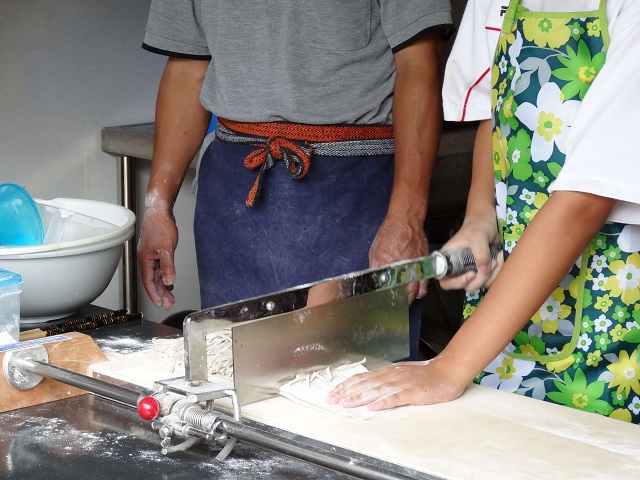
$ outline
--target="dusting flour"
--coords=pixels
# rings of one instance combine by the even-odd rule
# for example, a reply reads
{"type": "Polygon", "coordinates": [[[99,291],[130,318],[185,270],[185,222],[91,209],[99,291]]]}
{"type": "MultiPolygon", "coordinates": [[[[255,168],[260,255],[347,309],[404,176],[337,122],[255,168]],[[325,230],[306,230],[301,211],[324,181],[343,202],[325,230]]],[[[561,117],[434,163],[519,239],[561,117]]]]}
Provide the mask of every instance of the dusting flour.
{"type": "Polygon", "coordinates": [[[130,354],[150,349],[152,345],[150,341],[152,340],[134,337],[124,337],[111,336],[104,338],[95,338],[96,343],[104,353],[111,352],[121,354],[130,354]]]}
{"type": "Polygon", "coordinates": [[[315,480],[342,480],[348,477],[271,452],[247,443],[239,442],[226,460],[220,461],[214,459],[222,445],[215,442],[200,442],[188,451],[165,455],[161,453],[160,438],[150,425],[140,420],[127,421],[120,408],[106,400],[96,400],[90,409],[84,399],[78,398],[64,402],[65,407],[52,416],[31,407],[29,415],[25,409],[0,414],[3,427],[0,431],[0,444],[3,448],[3,458],[12,469],[8,472],[0,472],[0,478],[11,480],[85,478],[74,471],[74,465],[92,465],[94,473],[91,477],[97,480],[123,478],[123,472],[127,472],[127,478],[136,479],[237,480],[261,480],[311,478],[315,480]],[[47,466],[39,466],[45,473],[37,474],[32,467],[34,462],[46,460],[47,466]]]}
{"type": "Polygon", "coordinates": [[[12,337],[7,331],[4,331],[0,332],[0,346],[12,344],[17,342],[18,341],[12,337]]]}

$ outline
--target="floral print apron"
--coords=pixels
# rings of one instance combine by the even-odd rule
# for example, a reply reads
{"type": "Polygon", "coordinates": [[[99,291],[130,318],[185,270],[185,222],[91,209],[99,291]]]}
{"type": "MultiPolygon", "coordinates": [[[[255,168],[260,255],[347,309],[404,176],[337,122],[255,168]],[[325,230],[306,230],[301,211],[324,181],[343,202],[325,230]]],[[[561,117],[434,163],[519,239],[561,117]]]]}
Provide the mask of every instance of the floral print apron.
{"type": "MultiPolygon", "coordinates": [[[[474,381],[479,384],[635,423],[640,423],[640,254],[637,250],[640,227],[608,222],[595,237],[558,287],[510,344],[474,381]]],[[[511,252],[529,223],[549,197],[548,187],[564,165],[567,135],[592,82],[604,64],[609,40],[604,0],[595,12],[532,12],[514,0],[507,9],[492,68],[493,138],[498,226],[503,241],[505,257],[511,252]]],[[[464,319],[471,314],[481,298],[481,291],[467,296],[464,319]]]]}

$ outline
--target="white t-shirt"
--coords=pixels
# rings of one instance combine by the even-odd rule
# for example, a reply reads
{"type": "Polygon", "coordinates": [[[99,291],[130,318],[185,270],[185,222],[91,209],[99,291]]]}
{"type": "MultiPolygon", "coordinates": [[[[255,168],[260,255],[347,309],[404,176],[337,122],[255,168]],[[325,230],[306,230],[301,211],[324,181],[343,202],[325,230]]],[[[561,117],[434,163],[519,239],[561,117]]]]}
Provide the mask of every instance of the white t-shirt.
{"type": "MultiPolygon", "coordinates": [[[[567,154],[564,167],[555,182],[549,187],[549,191],[566,190],[584,192],[617,199],[617,203],[609,218],[610,221],[640,225],[640,0],[607,0],[606,10],[611,41],[607,53],[607,60],[582,102],[567,138],[567,154]]],[[[451,121],[468,121],[489,119],[491,115],[491,86],[490,70],[508,0],[469,0],[446,68],[443,92],[444,119],[451,121]]],[[[522,0],[522,5],[533,11],[555,11],[576,12],[597,10],[601,0],[522,0]]]]}

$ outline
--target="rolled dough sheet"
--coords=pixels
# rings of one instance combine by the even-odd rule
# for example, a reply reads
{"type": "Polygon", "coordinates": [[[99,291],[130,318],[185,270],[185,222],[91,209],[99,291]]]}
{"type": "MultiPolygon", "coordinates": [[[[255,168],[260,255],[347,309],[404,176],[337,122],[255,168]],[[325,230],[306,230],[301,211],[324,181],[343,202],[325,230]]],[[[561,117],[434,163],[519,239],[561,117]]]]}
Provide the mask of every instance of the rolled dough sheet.
{"type": "Polygon", "coordinates": [[[369,419],[347,418],[307,408],[278,397],[244,406],[242,414],[248,418],[340,447],[447,479],[492,479],[587,478],[591,479],[640,478],[640,427],[620,421],[472,384],[461,398],[449,403],[427,406],[399,408],[369,419]]]}
{"type": "Polygon", "coordinates": [[[306,380],[293,380],[280,387],[280,394],[292,401],[307,407],[318,409],[322,411],[328,411],[337,416],[345,416],[359,418],[365,420],[374,416],[386,414],[388,412],[373,412],[364,407],[346,409],[339,406],[329,404],[326,400],[328,393],[337,385],[355,374],[368,371],[362,364],[357,364],[341,370],[333,370],[329,373],[317,372],[319,375],[306,380]]]}
{"type": "MultiPolygon", "coordinates": [[[[154,354],[150,348],[131,353],[121,354],[117,352],[104,352],[110,361],[91,365],[91,373],[96,378],[121,384],[143,387],[149,389],[153,388],[155,382],[172,378],[185,376],[184,366],[176,366],[169,360],[154,354]]],[[[229,387],[233,386],[232,380],[217,375],[210,377],[210,380],[229,387]]]]}
{"type": "MultiPolygon", "coordinates": [[[[427,406],[398,408],[373,417],[365,421],[361,418],[347,417],[296,403],[284,397],[276,397],[243,406],[243,417],[310,438],[442,478],[459,480],[492,479],[586,478],[591,479],[640,478],[640,426],[472,384],[460,399],[449,403],[427,406]]],[[[125,355],[106,353],[111,362],[93,365],[94,374],[105,375],[150,388],[156,380],[184,376],[184,371],[146,351],[125,355]]]]}

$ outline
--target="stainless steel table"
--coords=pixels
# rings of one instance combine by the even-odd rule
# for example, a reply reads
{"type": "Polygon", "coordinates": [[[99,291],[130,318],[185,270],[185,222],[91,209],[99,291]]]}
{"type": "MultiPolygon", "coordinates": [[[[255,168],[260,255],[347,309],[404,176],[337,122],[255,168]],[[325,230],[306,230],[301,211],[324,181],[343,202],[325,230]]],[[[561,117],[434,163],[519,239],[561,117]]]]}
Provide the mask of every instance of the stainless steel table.
{"type": "Polygon", "coordinates": [[[350,477],[240,442],[236,446],[231,457],[223,461],[214,460],[215,450],[204,444],[196,445],[189,450],[165,456],[160,452],[159,437],[149,424],[140,419],[135,411],[94,395],[90,394],[1,414],[0,419],[3,427],[0,431],[0,477],[7,480],[137,479],[162,480],[212,479],[217,478],[246,480],[263,478],[282,479],[344,479],[350,477]]]}
{"type": "MultiPolygon", "coordinates": [[[[7,480],[94,479],[181,479],[254,479],[263,478],[296,479],[302,478],[343,479],[351,477],[242,442],[237,444],[230,458],[222,462],[214,459],[217,452],[215,446],[199,444],[186,451],[165,456],[161,453],[158,433],[151,428],[150,423],[141,419],[133,408],[90,394],[81,396],[7,412],[0,415],[0,477],[7,480]]],[[[142,320],[137,320],[124,324],[114,325],[86,331],[100,345],[101,339],[136,336],[147,338],[176,335],[181,331],[167,326],[142,320]]]]}
{"type": "MultiPolygon", "coordinates": [[[[197,444],[186,451],[174,453],[166,456],[161,453],[160,438],[149,422],[142,420],[133,408],[93,394],[79,396],[11,411],[0,414],[0,477],[7,480],[98,479],[186,480],[191,479],[298,479],[307,478],[333,480],[352,478],[348,475],[272,451],[267,448],[239,440],[228,459],[219,462],[215,457],[220,449],[219,445],[197,444]]],[[[406,469],[317,442],[285,432],[260,424],[267,434],[282,435],[287,440],[310,450],[329,451],[352,462],[368,464],[388,478],[416,478],[431,479],[436,477],[420,474],[414,475],[406,469]]],[[[135,338],[146,339],[180,335],[180,330],[143,319],[82,332],[93,337],[99,346],[107,345],[115,338],[135,338]]],[[[247,425],[259,425],[246,419],[247,425]]]]}

